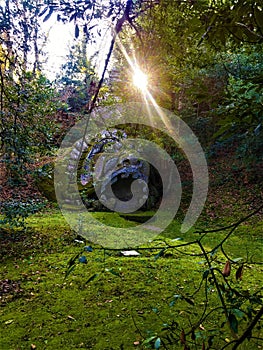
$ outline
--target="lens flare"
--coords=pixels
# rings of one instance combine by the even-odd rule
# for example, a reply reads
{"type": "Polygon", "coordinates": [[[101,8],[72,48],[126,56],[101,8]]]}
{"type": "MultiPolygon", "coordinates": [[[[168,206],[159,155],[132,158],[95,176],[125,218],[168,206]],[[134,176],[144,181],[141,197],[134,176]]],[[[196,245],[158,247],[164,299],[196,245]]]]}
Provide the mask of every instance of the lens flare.
{"type": "Polygon", "coordinates": [[[143,91],[145,91],[147,89],[148,81],[147,75],[138,68],[135,68],[134,71],[133,80],[133,84],[139,89],[143,91]]]}

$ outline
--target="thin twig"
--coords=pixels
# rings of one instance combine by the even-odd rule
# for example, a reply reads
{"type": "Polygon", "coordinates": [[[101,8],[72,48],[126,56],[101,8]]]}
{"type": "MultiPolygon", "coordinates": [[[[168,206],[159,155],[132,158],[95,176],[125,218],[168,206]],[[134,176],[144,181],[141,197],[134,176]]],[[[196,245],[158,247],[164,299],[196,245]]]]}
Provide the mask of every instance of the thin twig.
{"type": "Polygon", "coordinates": [[[206,260],[210,270],[216,287],[221,303],[223,307],[226,318],[228,319],[228,314],[226,306],[219,286],[215,275],[214,272],[214,270],[209,259],[208,255],[203,246],[200,240],[198,243],[201,250],[206,260]]]}
{"type": "Polygon", "coordinates": [[[223,231],[231,228],[235,228],[241,224],[242,223],[246,221],[253,216],[258,213],[263,209],[263,205],[261,205],[251,213],[244,217],[238,220],[237,222],[227,226],[223,226],[225,227],[209,230],[203,230],[195,231],[195,233],[204,234],[201,239],[205,236],[205,234],[209,233],[213,233],[223,231]]]}

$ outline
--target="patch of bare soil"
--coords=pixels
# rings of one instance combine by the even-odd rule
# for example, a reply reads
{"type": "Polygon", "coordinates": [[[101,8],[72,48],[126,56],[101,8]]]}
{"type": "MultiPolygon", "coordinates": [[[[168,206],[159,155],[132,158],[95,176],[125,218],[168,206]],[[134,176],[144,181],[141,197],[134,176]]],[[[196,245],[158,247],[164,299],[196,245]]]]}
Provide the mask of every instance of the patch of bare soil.
{"type": "Polygon", "coordinates": [[[0,302],[5,304],[5,303],[10,301],[15,298],[16,298],[22,294],[23,292],[23,290],[20,285],[20,281],[16,281],[8,279],[3,279],[5,280],[0,280],[0,302]]]}

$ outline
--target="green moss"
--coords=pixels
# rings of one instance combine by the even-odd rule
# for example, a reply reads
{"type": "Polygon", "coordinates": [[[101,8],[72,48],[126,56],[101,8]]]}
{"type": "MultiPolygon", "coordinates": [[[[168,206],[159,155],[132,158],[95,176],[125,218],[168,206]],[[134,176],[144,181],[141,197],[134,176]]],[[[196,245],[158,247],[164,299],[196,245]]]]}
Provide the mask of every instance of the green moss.
{"type": "MultiPolygon", "coordinates": [[[[21,239],[17,236],[16,241],[2,240],[5,255],[1,257],[0,280],[8,279],[20,282],[23,291],[8,297],[2,293],[0,313],[0,349],[30,349],[31,344],[35,344],[38,349],[93,349],[98,350],[115,349],[133,349],[136,341],[141,342],[154,333],[164,339],[167,333],[163,324],[178,324],[174,337],[179,337],[182,328],[188,329],[190,324],[197,323],[206,298],[203,287],[194,295],[194,305],[183,299],[174,300],[174,295],[182,295],[191,299],[198,286],[207,267],[199,256],[190,256],[184,254],[201,253],[197,245],[180,248],[180,251],[170,248],[157,260],[157,255],[165,245],[164,240],[176,245],[192,241],[199,237],[193,230],[183,235],[179,231],[180,223],[174,221],[161,236],[143,248],[152,248],[137,250],[142,254],[137,258],[120,257],[118,251],[104,250],[95,245],[92,253],[80,253],[84,245],[75,241],[76,235],[69,227],[59,212],[55,210],[46,213],[40,213],[28,218],[28,230],[21,239]],[[87,264],[77,263],[70,275],[65,279],[68,261],[78,253],[86,254],[87,264]],[[99,275],[87,285],[86,281],[95,274],[99,275]],[[170,240],[181,236],[180,242],[170,240]]],[[[225,244],[226,251],[233,259],[241,257],[245,262],[248,258],[256,261],[262,258],[262,221],[257,221],[252,224],[241,225],[237,231],[225,244]]],[[[229,279],[236,288],[247,289],[251,293],[260,289],[262,278],[261,266],[246,263],[243,280],[235,282],[234,272],[229,279]]],[[[231,340],[231,333],[225,324],[220,331],[224,338],[218,336],[219,328],[224,321],[224,315],[219,311],[214,313],[209,322],[205,324],[205,331],[198,331],[204,336],[216,335],[215,347],[219,348],[227,337],[231,340]]],[[[104,223],[123,226],[132,224],[114,213],[95,213],[94,215],[104,223]]],[[[222,232],[209,235],[204,240],[205,247],[211,250],[226,234],[222,232]]],[[[218,297],[211,284],[208,289],[209,301],[208,310],[218,306],[218,297]]],[[[225,259],[219,250],[212,263],[220,269],[224,267],[225,259]]],[[[182,345],[176,341],[170,349],[181,349],[182,345]]],[[[240,324],[240,330],[246,325],[244,319],[240,324]]],[[[144,349],[146,347],[141,345],[136,348],[144,349]]]]}
{"type": "Polygon", "coordinates": [[[54,174],[53,176],[54,163],[47,163],[49,164],[45,164],[42,168],[38,169],[38,170],[35,176],[35,182],[39,190],[48,200],[52,202],[56,202],[56,195],[54,185],[54,174]]]}

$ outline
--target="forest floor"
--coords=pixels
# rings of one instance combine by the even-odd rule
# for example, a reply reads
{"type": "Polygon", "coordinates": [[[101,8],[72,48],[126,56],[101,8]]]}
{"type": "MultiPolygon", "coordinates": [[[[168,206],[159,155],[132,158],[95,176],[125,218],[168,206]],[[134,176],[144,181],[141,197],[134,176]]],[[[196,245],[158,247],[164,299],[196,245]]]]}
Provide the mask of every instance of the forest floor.
{"type": "MultiPolygon", "coordinates": [[[[27,231],[8,236],[1,234],[0,283],[0,349],[6,350],[33,349],[64,349],[68,350],[81,348],[98,350],[137,349],[153,348],[159,336],[169,349],[183,349],[180,338],[181,329],[188,329],[190,324],[197,322],[204,304],[206,292],[204,288],[198,289],[207,266],[201,257],[191,255],[198,252],[198,246],[189,246],[177,249],[177,244],[190,242],[196,239],[197,234],[192,230],[182,236],[179,223],[175,221],[154,241],[138,251],[141,255],[137,257],[122,257],[118,251],[106,250],[83,240],[71,230],[57,208],[31,216],[28,220],[27,231]],[[86,264],[77,261],[74,270],[66,277],[69,260],[79,255],[87,257],[86,264]],[[166,242],[173,242],[174,248],[167,249],[163,255],[159,254],[166,242]],[[86,244],[92,245],[93,252],[83,251],[86,244]],[[169,346],[168,339],[175,338],[174,344],[169,346]],[[175,298],[179,295],[183,295],[181,300],[175,298]]],[[[259,293],[262,285],[262,265],[253,264],[262,260],[263,238],[263,217],[256,216],[238,227],[224,247],[227,254],[237,262],[229,279],[239,290],[244,289],[252,293],[259,293]],[[241,262],[246,262],[242,281],[235,281],[235,273],[241,262]]],[[[195,329],[196,340],[191,340],[190,334],[185,337],[191,349],[201,349],[202,342],[213,341],[214,349],[219,349],[231,339],[231,333],[224,321],[223,312],[215,312],[214,316],[195,329]]],[[[102,222],[125,226],[127,222],[116,214],[106,213],[94,213],[102,222]]],[[[226,231],[211,234],[204,241],[205,248],[210,251],[225,237],[226,231]]],[[[219,301],[211,283],[209,295],[209,310],[218,307],[219,301]]],[[[220,225],[226,225],[240,218],[242,214],[237,210],[235,215],[220,217],[220,225]]],[[[214,264],[221,270],[226,262],[219,250],[215,255],[214,264]]],[[[213,226],[208,215],[206,220],[202,218],[195,227],[213,226]]],[[[240,349],[262,349],[260,343],[251,342],[240,349]]],[[[239,332],[245,323],[241,319],[239,332]]],[[[260,337],[260,327],[254,331],[260,337]]]]}

